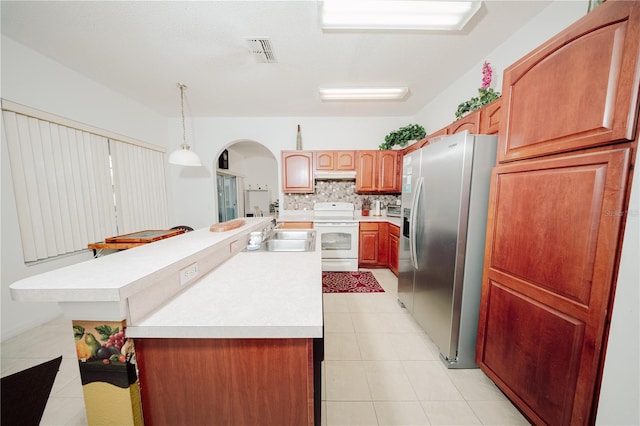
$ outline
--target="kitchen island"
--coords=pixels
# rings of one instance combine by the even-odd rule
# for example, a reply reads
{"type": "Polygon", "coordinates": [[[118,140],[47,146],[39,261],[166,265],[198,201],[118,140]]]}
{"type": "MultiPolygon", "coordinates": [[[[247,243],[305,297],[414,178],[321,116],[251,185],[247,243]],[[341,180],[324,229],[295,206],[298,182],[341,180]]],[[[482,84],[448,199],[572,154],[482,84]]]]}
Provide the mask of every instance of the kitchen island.
{"type": "Polygon", "coordinates": [[[245,252],[249,233],[269,226],[271,218],[246,218],[246,225],[236,229],[217,233],[202,229],[16,282],[11,286],[12,296],[19,301],[58,301],[66,317],[73,321],[89,424],[213,424],[220,423],[287,424],[313,424],[319,411],[318,365],[322,355],[322,298],[320,250],[305,252],[245,252]],[[121,347],[127,361],[116,355],[100,359],[91,343],[110,345],[109,332],[116,336],[123,329],[128,342],[121,347]],[[137,369],[132,363],[137,356],[137,369]],[[102,363],[104,371],[97,372],[102,363]]]}

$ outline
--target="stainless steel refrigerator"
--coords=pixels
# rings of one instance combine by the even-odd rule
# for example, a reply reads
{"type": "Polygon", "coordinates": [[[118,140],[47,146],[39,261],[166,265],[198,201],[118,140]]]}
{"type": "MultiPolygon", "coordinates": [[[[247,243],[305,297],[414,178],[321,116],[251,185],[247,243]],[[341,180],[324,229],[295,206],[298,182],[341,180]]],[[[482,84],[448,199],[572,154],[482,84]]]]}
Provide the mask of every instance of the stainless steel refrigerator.
{"type": "Polygon", "coordinates": [[[490,176],[496,157],[497,135],[474,135],[464,132],[437,139],[420,149],[403,156],[402,213],[403,222],[399,256],[398,298],[439,348],[440,357],[448,368],[474,368],[476,339],[482,278],[490,176]]]}

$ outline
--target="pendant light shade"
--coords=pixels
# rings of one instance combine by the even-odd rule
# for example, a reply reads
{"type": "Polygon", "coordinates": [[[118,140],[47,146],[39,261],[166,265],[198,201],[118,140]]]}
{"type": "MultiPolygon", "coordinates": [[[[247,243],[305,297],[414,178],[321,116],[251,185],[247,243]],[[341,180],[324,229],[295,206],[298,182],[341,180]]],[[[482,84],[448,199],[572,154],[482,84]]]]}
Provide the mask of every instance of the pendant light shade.
{"type": "Polygon", "coordinates": [[[190,150],[189,145],[183,144],[181,148],[171,153],[169,157],[168,162],[171,164],[187,166],[202,166],[200,159],[197,154],[190,150]]]}
{"type": "Polygon", "coordinates": [[[190,146],[186,142],[186,132],[184,112],[184,90],[187,86],[179,82],[177,85],[179,87],[181,95],[181,111],[183,135],[183,140],[179,149],[170,154],[168,161],[171,164],[186,166],[202,166],[200,159],[197,154],[190,150],[190,146]]]}

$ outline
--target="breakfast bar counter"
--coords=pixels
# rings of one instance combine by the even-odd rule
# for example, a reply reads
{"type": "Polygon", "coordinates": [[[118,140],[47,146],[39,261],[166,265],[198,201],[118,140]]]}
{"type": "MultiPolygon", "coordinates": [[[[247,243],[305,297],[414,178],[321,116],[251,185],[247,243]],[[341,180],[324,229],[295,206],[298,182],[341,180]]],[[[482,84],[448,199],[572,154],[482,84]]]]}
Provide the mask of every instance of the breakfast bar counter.
{"type": "Polygon", "coordinates": [[[56,301],[72,322],[89,424],[212,424],[216,422],[264,424],[314,424],[319,418],[319,363],[322,357],[323,318],[320,250],[301,252],[246,251],[250,232],[271,227],[271,218],[246,218],[243,226],[223,232],[211,232],[206,228],[21,280],[11,285],[12,298],[19,301],[56,301]]]}

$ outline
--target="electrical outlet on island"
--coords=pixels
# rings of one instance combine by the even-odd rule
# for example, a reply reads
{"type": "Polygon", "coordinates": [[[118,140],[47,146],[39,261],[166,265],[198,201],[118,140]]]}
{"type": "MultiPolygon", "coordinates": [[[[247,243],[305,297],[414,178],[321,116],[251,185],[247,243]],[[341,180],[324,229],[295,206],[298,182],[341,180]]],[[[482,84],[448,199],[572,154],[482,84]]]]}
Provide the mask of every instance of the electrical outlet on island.
{"type": "Polygon", "coordinates": [[[183,286],[198,276],[198,268],[197,263],[194,263],[180,270],[180,285],[183,286]]]}

